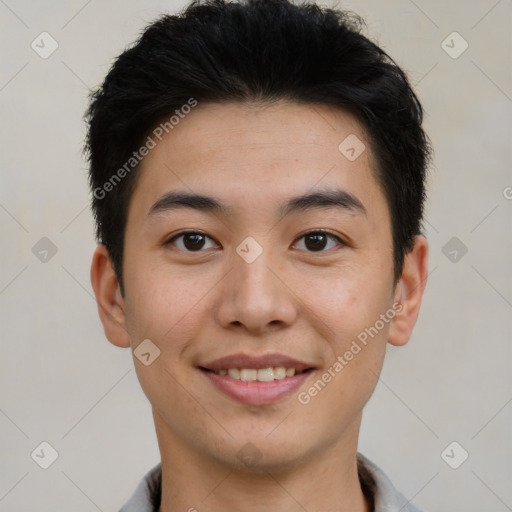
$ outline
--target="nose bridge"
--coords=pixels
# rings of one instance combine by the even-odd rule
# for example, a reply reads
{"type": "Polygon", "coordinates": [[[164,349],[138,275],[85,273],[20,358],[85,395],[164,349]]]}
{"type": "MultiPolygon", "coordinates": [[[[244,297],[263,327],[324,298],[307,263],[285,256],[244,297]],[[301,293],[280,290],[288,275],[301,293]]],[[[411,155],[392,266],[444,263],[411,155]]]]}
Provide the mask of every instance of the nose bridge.
{"type": "Polygon", "coordinates": [[[276,289],[276,277],[269,269],[276,266],[274,255],[268,244],[261,241],[257,242],[254,238],[248,236],[236,249],[236,253],[233,258],[233,269],[235,284],[239,297],[255,300],[270,300],[279,293],[276,289]]]}
{"type": "MultiPolygon", "coordinates": [[[[270,282],[276,279],[274,275],[270,270],[273,266],[272,262],[273,256],[269,250],[264,250],[261,254],[257,255],[254,260],[247,260],[243,257],[237,254],[239,261],[235,257],[234,270],[239,280],[239,286],[242,287],[244,292],[256,292],[265,294],[270,292],[269,287],[274,288],[274,283],[270,282]]],[[[248,255],[253,250],[249,249],[248,255]]]]}
{"type": "Polygon", "coordinates": [[[219,310],[219,320],[225,327],[229,324],[243,324],[248,330],[260,330],[272,323],[289,323],[293,321],[295,310],[292,300],[292,295],[283,283],[284,277],[280,279],[278,275],[279,262],[276,258],[276,254],[264,246],[265,244],[249,237],[236,248],[231,259],[231,270],[225,283],[219,310]]]}

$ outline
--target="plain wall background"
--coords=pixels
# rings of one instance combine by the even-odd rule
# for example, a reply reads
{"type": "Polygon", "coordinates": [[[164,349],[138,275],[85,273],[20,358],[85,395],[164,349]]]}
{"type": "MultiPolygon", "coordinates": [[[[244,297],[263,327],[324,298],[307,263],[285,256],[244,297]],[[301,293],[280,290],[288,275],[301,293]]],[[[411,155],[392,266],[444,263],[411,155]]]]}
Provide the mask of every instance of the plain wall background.
{"type": "MultiPolygon", "coordinates": [[[[0,255],[0,511],[115,511],[126,501],[141,478],[160,459],[149,403],[139,387],[130,351],[114,347],[104,338],[89,280],[90,261],[95,245],[84,161],[81,152],[85,130],[82,120],[88,87],[95,88],[103,79],[115,57],[138,36],[141,30],[163,11],[178,12],[186,2],[137,0],[114,1],[56,0],[41,2],[7,0],[0,2],[0,33],[2,64],[0,73],[1,135],[0,225],[2,240],[0,255]],[[50,443],[60,456],[46,471],[30,457],[43,440],[50,443]],[[30,46],[42,31],[48,31],[60,47],[44,60],[30,46]],[[31,250],[42,237],[48,237],[58,250],[45,264],[31,250]]],[[[511,171],[512,57],[512,3],[508,0],[451,1],[437,0],[353,0],[329,5],[352,9],[366,19],[369,33],[407,71],[426,110],[425,126],[436,149],[429,184],[426,224],[430,248],[430,275],[420,316],[410,343],[402,348],[390,347],[378,387],[365,410],[359,450],[383,468],[397,488],[416,504],[430,511],[500,512],[512,509],[512,362],[511,351],[512,315],[512,175],[511,171]],[[450,468],[440,454],[454,440],[470,454],[458,469],[450,468]],[[457,59],[448,55],[440,44],[456,30],[470,46],[457,59]],[[453,236],[467,247],[467,253],[454,262],[447,256],[453,247],[443,248],[453,236]]],[[[461,48],[462,41],[451,36],[453,52],[461,48]]],[[[455,449],[452,459],[460,458],[460,448],[455,449]]]]}

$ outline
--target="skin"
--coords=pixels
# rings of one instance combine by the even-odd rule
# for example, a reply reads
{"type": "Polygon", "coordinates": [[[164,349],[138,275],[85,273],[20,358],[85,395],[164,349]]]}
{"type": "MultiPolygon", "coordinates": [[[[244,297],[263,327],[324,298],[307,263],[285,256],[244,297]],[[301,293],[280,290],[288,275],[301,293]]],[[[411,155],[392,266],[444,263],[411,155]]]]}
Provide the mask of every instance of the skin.
{"type": "Polygon", "coordinates": [[[359,485],[356,463],[357,444],[363,407],[374,391],[383,362],[387,343],[400,346],[408,342],[418,315],[427,275],[428,244],[424,236],[416,236],[413,250],[406,255],[401,281],[394,287],[390,214],[384,195],[375,178],[375,164],[366,135],[355,117],[344,111],[323,105],[307,105],[280,101],[273,104],[198,104],[144,159],[128,211],[123,268],[125,291],[123,298],[106,249],[100,244],[93,255],[91,279],[106,336],[115,346],[135,349],[142,340],[149,339],[160,349],[160,356],[147,367],[134,356],[134,364],[143,390],[151,403],[162,460],[162,512],[194,510],[213,512],[230,510],[259,511],[324,511],[366,512],[370,510],[359,485]],[[217,390],[198,368],[199,364],[239,352],[256,355],[278,352],[312,364],[316,369],[299,390],[271,405],[249,406],[236,401],[217,390]],[[396,301],[401,303],[400,311],[306,406],[298,402],[298,392],[308,390],[365,329],[374,324],[396,301]],[[339,188],[356,196],[367,213],[339,208],[317,208],[280,217],[277,208],[291,197],[325,188],[339,188]],[[228,217],[188,208],[147,215],[155,201],[169,191],[195,192],[218,198],[234,209],[228,217]],[[364,142],[367,149],[354,161],[349,161],[337,147],[351,133],[364,142]],[[253,263],[248,263],[235,252],[238,245],[251,235],[264,250],[253,263]],[[205,233],[204,245],[195,250],[184,236],[167,245],[168,239],[186,229],[205,233]],[[317,251],[305,233],[324,228],[342,241],[328,237],[317,251]],[[259,457],[249,468],[237,454],[248,442],[255,446],[259,457]]]}

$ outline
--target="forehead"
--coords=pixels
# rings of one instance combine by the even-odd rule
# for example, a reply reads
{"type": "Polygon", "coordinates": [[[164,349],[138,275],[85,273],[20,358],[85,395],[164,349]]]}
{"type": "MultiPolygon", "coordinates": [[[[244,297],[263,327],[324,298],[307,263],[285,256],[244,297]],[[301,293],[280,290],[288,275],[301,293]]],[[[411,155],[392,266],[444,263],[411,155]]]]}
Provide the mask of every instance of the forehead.
{"type": "Polygon", "coordinates": [[[374,177],[374,164],[366,134],[354,115],[334,107],[280,101],[271,104],[209,103],[198,105],[158,140],[154,137],[156,145],[142,161],[136,186],[131,202],[139,215],[147,215],[156,201],[164,194],[173,190],[225,198],[233,213],[254,212],[268,209],[270,203],[283,204],[283,199],[320,189],[343,189],[360,199],[369,210],[384,198],[374,177]]]}

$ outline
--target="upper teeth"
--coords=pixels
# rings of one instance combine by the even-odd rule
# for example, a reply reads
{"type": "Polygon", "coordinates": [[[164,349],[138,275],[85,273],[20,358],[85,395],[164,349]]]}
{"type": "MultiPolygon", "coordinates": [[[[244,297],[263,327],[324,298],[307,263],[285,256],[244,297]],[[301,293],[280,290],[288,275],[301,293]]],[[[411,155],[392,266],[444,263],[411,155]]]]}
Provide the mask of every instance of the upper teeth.
{"type": "Polygon", "coordinates": [[[231,378],[247,382],[254,381],[272,381],[276,379],[283,379],[286,377],[291,377],[295,375],[296,371],[294,368],[276,367],[270,367],[263,369],[239,369],[235,368],[216,370],[213,371],[219,375],[227,375],[231,378]]]}

